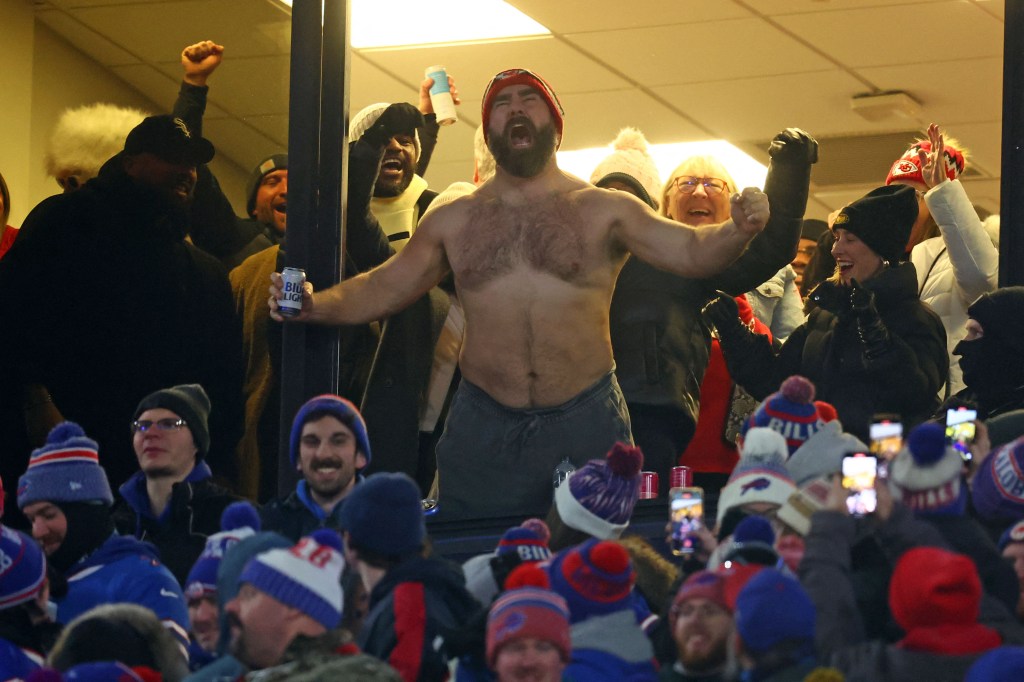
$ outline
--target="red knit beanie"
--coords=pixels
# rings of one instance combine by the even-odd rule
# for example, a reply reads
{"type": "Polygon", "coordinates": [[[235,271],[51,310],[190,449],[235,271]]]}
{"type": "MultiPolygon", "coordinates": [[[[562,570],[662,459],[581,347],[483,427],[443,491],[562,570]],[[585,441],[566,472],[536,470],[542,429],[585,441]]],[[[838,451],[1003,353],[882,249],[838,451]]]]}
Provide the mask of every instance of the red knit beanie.
{"type": "Polygon", "coordinates": [[[890,608],[897,623],[907,632],[917,628],[953,624],[967,624],[975,622],[979,614],[982,591],[980,579],[972,561],[964,555],[933,547],[917,547],[906,552],[899,560],[894,570],[890,584],[889,597],[890,608]]]}

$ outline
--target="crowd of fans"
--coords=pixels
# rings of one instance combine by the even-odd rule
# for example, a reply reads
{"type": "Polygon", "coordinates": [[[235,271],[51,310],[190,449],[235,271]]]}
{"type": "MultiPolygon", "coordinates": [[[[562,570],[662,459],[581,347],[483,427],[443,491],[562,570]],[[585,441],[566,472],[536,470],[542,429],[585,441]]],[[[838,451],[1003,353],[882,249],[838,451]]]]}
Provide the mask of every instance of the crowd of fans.
{"type": "Polygon", "coordinates": [[[373,103],[351,122],[344,282],[322,290],[305,287],[299,322],[341,325],[339,393],[313,396],[294,414],[287,438],[279,432],[282,318],[277,303],[286,258],[288,157],[278,150],[253,169],[246,190],[246,217],[237,217],[207,166],[215,147],[201,133],[209,80],[225,49],[207,40],[182,51],[183,80],[173,114],[152,116],[105,105],[69,110],[54,136],[46,166],[65,192],[37,205],[19,229],[6,225],[12,199],[0,175],[0,290],[33,284],[32,304],[0,309],[0,680],[387,680],[420,681],[1009,680],[1024,676],[1024,287],[997,288],[997,247],[959,182],[969,153],[934,125],[899,157],[878,187],[821,222],[803,220],[817,143],[807,132],[789,128],[772,139],[765,191],[739,188],[717,158],[686,158],[663,184],[639,130],[624,129],[588,183],[558,172],[554,157],[564,122],[559,98],[541,77],[519,68],[500,73],[485,90],[473,180],[434,192],[423,177],[440,132],[424,80],[418,103],[373,103]],[[491,551],[456,562],[432,551],[426,513],[461,522],[516,516],[491,551]],[[696,495],[704,506],[684,529],[675,518],[657,538],[630,528],[643,496],[696,495]],[[285,441],[298,484],[279,496],[278,443],[285,441]],[[965,410],[973,437],[958,441],[944,420],[965,410]],[[874,463],[865,491],[846,468],[850,459],[874,463]],[[887,445],[870,428],[875,419],[906,430],[887,445]],[[697,490],[671,482],[675,466],[689,467],[697,490]]]}

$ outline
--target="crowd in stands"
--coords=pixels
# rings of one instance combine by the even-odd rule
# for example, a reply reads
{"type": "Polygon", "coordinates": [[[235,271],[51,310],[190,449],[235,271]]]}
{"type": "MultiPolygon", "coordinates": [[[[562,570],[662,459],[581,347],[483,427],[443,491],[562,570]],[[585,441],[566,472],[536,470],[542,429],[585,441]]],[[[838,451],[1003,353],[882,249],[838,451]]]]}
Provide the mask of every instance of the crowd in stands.
{"type": "Polygon", "coordinates": [[[225,48],[207,40],[182,51],[183,82],[172,113],[151,116],[106,105],[69,110],[56,131],[46,164],[64,192],[36,205],[19,230],[7,224],[12,199],[0,175],[0,290],[33,284],[35,305],[0,308],[0,680],[51,681],[393,680],[406,682],[1024,680],[1024,287],[997,288],[998,249],[960,183],[969,152],[934,124],[879,175],[879,186],[821,221],[803,220],[818,142],[795,127],[773,137],[765,189],[741,188],[715,157],[685,158],[663,183],[640,130],[626,128],[587,182],[559,171],[555,158],[566,116],[551,85],[524,68],[500,72],[484,90],[473,180],[434,192],[423,177],[440,134],[425,78],[416,103],[372,103],[351,119],[343,281],[325,289],[304,285],[299,315],[283,318],[278,304],[287,257],[288,154],[273,149],[249,176],[244,217],[236,216],[208,165],[216,150],[201,132],[209,84],[225,48]],[[280,433],[282,326],[299,323],[340,326],[339,393],[310,396],[280,433]],[[458,558],[434,550],[426,520],[463,523],[515,518],[486,553],[458,558]],[[635,529],[643,498],[685,499],[702,503],[685,526],[675,510],[654,536],[635,529]],[[285,487],[278,471],[281,441],[298,483],[285,487]],[[878,421],[903,429],[882,439],[871,428],[878,421]],[[967,413],[968,439],[946,421],[967,413]],[[692,472],[692,487],[672,480],[678,465],[692,472]],[[851,467],[871,463],[867,484],[851,467]]]}

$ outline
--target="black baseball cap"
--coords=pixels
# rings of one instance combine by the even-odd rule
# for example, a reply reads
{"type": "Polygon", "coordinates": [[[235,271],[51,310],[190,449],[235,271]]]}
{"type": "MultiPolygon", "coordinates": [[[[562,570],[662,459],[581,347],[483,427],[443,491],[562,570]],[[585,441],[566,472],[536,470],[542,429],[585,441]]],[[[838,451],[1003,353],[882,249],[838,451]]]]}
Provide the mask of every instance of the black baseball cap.
{"type": "Polygon", "coordinates": [[[192,132],[183,119],[167,115],[146,117],[142,122],[130,131],[125,142],[124,153],[130,155],[145,153],[150,153],[170,163],[181,163],[194,166],[208,163],[214,156],[215,152],[213,145],[207,140],[192,132]]]}

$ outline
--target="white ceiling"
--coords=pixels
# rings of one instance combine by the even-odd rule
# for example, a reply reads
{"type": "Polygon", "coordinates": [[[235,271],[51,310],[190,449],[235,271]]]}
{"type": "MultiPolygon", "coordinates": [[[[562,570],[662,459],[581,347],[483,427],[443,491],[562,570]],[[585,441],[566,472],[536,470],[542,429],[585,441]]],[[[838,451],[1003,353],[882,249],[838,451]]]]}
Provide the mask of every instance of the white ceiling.
{"type": "MultiPolygon", "coordinates": [[[[480,121],[479,108],[483,87],[493,74],[510,66],[534,69],[551,83],[567,111],[563,150],[604,145],[625,125],[639,126],[653,143],[724,137],[766,163],[767,141],[785,126],[800,126],[819,138],[822,158],[814,170],[808,217],[820,217],[883,182],[890,165],[909,141],[931,121],[941,123],[972,152],[966,182],[975,204],[998,212],[1004,0],[630,0],[508,0],[553,32],[551,37],[494,44],[354,51],[351,63],[350,106],[352,113],[373,101],[415,101],[425,65],[445,64],[463,96],[459,123],[444,130],[426,179],[437,189],[472,176],[472,133],[480,121]],[[868,122],[850,110],[853,95],[890,90],[904,90],[922,104],[920,118],[868,122]]],[[[222,153],[246,169],[287,143],[290,24],[288,13],[272,0],[33,0],[39,20],[162,107],[172,106],[181,72],[178,55],[185,45],[210,38],[226,46],[225,61],[213,78],[204,132],[222,153]]]]}

